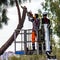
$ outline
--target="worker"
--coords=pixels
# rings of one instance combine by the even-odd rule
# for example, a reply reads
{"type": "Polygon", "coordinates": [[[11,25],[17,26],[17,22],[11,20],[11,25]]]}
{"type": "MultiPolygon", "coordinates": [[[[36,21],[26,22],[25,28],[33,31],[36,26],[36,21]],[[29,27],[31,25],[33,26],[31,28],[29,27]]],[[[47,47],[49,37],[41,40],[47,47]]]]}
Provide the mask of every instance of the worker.
{"type": "Polygon", "coordinates": [[[40,21],[38,17],[38,14],[36,14],[33,16],[32,12],[28,12],[28,17],[29,21],[31,21],[33,25],[32,32],[32,46],[34,51],[35,49],[35,38],[36,38],[38,34],[37,35],[40,23],[40,21]]]}
{"type": "Polygon", "coordinates": [[[47,12],[45,12],[43,13],[42,24],[44,28],[44,37],[45,41],[46,51],[47,57],[51,51],[50,48],[50,36],[49,31],[50,25],[50,21],[47,17],[47,12]]]}

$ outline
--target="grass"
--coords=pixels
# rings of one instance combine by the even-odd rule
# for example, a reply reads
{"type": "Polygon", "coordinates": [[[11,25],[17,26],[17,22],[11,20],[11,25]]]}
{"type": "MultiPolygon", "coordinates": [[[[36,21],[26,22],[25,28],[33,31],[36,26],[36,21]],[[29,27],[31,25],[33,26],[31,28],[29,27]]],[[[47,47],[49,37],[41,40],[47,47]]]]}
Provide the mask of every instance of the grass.
{"type": "MultiPolygon", "coordinates": [[[[11,56],[7,59],[10,60],[47,60],[46,57],[46,55],[44,54],[40,55],[21,55],[11,56]]],[[[54,52],[54,48],[53,50],[53,54],[56,53],[55,54],[57,58],[57,60],[60,60],[60,49],[57,49],[57,51],[55,50],[54,52]]]]}
{"type": "Polygon", "coordinates": [[[56,54],[57,58],[57,60],[60,60],[60,50],[59,48],[56,54]]]}
{"type": "MultiPolygon", "coordinates": [[[[14,56],[11,56],[7,59],[10,60],[46,60],[46,55],[18,55],[14,56]]],[[[56,54],[57,60],[60,60],[60,53],[58,53],[56,54]]]]}
{"type": "Polygon", "coordinates": [[[20,55],[22,56],[17,57],[19,56],[13,56],[8,58],[8,60],[46,60],[46,59],[45,55],[20,55]]]}

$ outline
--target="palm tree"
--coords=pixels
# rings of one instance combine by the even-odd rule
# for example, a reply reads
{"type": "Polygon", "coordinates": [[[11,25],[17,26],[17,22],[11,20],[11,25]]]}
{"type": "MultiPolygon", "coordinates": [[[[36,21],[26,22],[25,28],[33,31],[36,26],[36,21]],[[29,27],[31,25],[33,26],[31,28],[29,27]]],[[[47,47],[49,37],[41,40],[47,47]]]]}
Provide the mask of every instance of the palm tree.
{"type": "MultiPolygon", "coordinates": [[[[21,0],[16,1],[18,0],[11,0],[7,1],[9,0],[0,0],[0,6],[4,4],[7,5],[8,5],[8,2],[10,1],[11,5],[16,4],[17,10],[19,21],[19,22],[16,29],[21,29],[23,26],[25,20],[27,9],[25,6],[21,9],[23,9],[22,17],[21,19],[21,14],[19,6],[18,1],[21,2],[21,0]],[[15,2],[15,3],[14,4],[14,2],[15,2]]],[[[0,49],[0,55],[3,54],[6,49],[11,45],[14,40],[14,31],[13,33],[9,39],[7,41],[0,49]]],[[[18,31],[16,35],[16,37],[17,37],[20,31],[18,31]]],[[[7,23],[7,17],[5,13],[6,21],[7,23]]],[[[6,14],[6,9],[5,12],[6,14]]],[[[5,19],[5,18],[4,17],[4,19],[5,19]]],[[[4,22],[5,24],[5,21],[4,22]]],[[[0,23],[1,23],[1,22],[0,21],[0,23]]]]}

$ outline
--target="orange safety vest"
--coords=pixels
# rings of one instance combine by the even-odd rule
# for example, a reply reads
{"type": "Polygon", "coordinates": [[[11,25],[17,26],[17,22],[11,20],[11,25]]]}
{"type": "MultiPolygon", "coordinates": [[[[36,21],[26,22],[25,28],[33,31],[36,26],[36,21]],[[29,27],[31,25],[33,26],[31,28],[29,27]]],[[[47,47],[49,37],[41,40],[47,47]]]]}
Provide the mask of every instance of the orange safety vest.
{"type": "Polygon", "coordinates": [[[35,43],[35,39],[36,35],[35,31],[32,31],[32,43],[35,43]]]}

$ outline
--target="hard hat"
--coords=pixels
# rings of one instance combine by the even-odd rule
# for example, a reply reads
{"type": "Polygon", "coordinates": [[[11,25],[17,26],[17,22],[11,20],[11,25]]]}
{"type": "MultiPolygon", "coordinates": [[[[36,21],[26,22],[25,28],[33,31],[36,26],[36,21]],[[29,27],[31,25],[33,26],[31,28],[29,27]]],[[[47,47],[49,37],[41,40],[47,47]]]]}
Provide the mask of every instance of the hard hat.
{"type": "Polygon", "coordinates": [[[43,16],[47,16],[47,12],[43,12],[43,16]]]}

